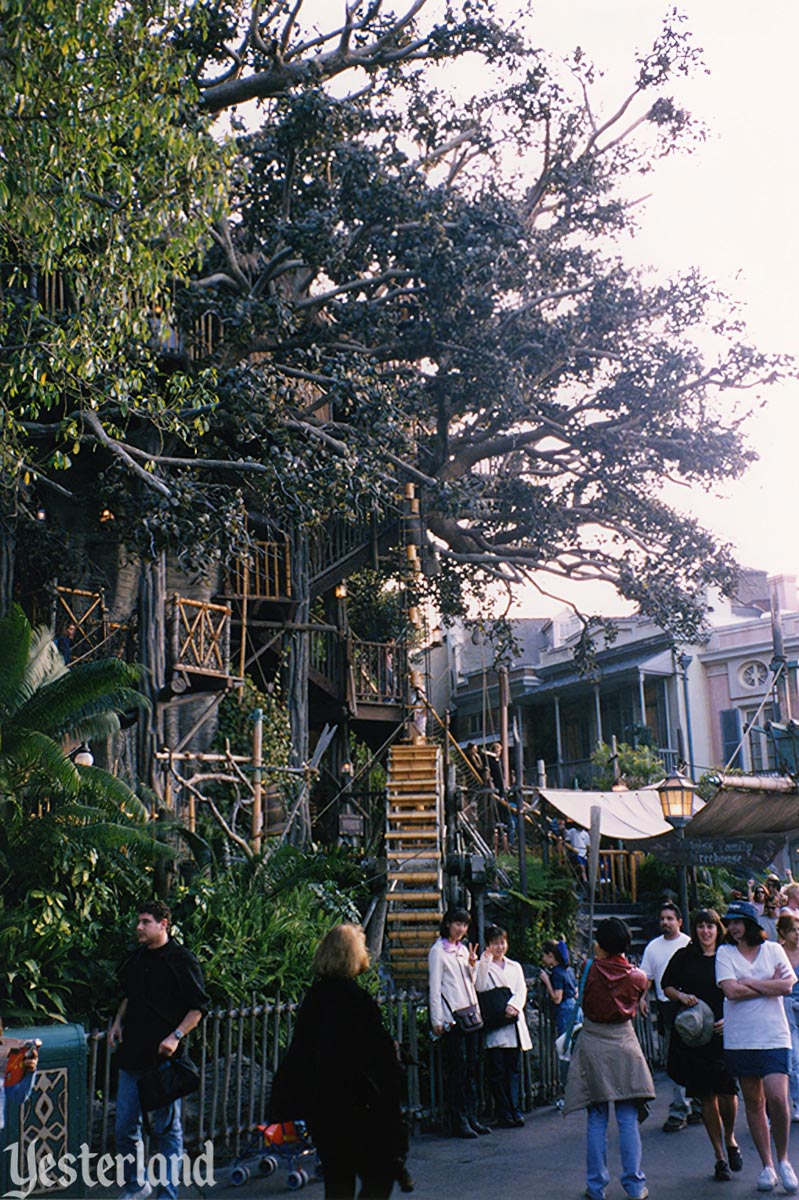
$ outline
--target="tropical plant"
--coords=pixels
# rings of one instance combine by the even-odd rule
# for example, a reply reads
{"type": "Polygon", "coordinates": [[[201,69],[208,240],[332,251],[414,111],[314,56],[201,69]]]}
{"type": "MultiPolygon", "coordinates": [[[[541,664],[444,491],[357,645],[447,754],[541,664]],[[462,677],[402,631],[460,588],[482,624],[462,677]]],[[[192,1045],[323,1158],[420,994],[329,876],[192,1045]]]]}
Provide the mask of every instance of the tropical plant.
{"type": "Polygon", "coordinates": [[[154,860],[169,851],[155,843],[142,800],[124,782],[99,767],[78,765],[68,752],[70,745],[109,735],[119,728],[117,715],[141,704],[137,669],[116,659],[77,665],[67,671],[48,630],[33,631],[22,610],[16,607],[0,621],[0,952],[8,968],[0,985],[0,1010],[7,1019],[63,1019],[68,1011],[88,1011],[102,991],[101,947],[117,913],[134,905],[134,896],[150,890],[154,860]]]}
{"type": "Polygon", "coordinates": [[[302,852],[285,845],[260,865],[245,863],[214,872],[212,879],[198,879],[176,889],[171,901],[179,933],[200,959],[210,993],[218,1001],[246,1002],[253,993],[275,995],[278,991],[287,999],[298,998],[312,980],[311,961],[318,942],[333,924],[342,921],[360,921],[367,890],[361,865],[346,848],[302,852]]]}

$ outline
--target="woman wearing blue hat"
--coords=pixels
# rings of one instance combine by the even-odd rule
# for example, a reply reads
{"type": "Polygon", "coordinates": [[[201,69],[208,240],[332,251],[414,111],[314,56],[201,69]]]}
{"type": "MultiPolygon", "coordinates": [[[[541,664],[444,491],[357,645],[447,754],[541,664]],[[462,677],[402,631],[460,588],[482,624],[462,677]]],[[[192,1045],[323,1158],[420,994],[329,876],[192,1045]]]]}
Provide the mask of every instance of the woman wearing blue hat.
{"type": "Polygon", "coordinates": [[[788,1083],[790,1074],[791,1038],[782,1000],[790,992],[797,978],[782,947],[776,943],[764,941],[754,905],[746,901],[733,901],[722,919],[727,928],[727,944],[720,947],[716,956],[716,979],[725,996],[723,1033],[725,1060],[731,1073],[738,1077],[743,1095],[748,1126],[763,1167],[757,1182],[757,1191],[772,1192],[778,1181],[770,1145],[773,1137],[780,1180],[785,1190],[794,1194],[799,1188],[796,1175],[788,1158],[790,1111],[788,1083]]]}

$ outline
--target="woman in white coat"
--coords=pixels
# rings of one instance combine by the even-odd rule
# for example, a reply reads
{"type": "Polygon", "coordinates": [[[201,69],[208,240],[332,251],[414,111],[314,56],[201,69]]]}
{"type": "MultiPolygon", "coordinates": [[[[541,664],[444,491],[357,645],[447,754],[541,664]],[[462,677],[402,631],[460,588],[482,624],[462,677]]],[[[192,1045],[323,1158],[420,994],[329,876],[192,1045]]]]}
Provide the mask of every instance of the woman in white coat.
{"type": "Polygon", "coordinates": [[[497,987],[508,987],[512,991],[505,1010],[508,1018],[516,1018],[512,1022],[485,1034],[489,1080],[493,1096],[499,1126],[506,1128],[524,1127],[524,1121],[520,1109],[520,1051],[531,1049],[532,1043],[524,1012],[527,996],[527,988],[521,964],[506,957],[508,946],[506,930],[492,924],[486,930],[486,948],[478,965],[476,987],[478,992],[485,992],[497,987]]]}
{"type": "Polygon", "coordinates": [[[428,954],[430,1019],[433,1035],[441,1038],[444,1063],[445,1089],[453,1137],[474,1138],[479,1134],[488,1134],[492,1131],[477,1120],[477,1077],[480,1034],[476,1032],[464,1032],[458,1028],[453,1013],[477,1003],[474,980],[477,966],[477,946],[463,944],[471,922],[469,913],[462,909],[451,909],[445,914],[440,927],[440,936],[431,948],[428,954]]]}

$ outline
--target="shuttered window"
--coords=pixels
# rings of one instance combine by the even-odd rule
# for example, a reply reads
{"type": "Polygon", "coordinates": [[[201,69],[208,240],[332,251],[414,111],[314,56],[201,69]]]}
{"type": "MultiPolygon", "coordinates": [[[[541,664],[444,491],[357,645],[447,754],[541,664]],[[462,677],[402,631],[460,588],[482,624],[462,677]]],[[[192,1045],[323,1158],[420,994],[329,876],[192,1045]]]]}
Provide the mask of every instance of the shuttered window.
{"type": "Polygon", "coordinates": [[[741,736],[741,715],[739,710],[734,708],[720,711],[720,720],[723,766],[738,769],[743,769],[743,760],[740,748],[736,752],[741,736]],[[730,759],[735,751],[735,756],[731,763],[730,759]]]}

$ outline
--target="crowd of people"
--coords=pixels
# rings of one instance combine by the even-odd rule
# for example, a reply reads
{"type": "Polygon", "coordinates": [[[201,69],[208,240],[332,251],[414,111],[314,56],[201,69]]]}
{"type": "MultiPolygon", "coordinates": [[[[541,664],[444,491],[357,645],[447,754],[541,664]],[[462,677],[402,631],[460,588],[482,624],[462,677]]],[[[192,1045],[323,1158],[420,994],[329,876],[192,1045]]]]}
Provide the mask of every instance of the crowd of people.
{"type": "MultiPolygon", "coordinates": [[[[722,915],[708,907],[696,909],[685,933],[679,907],[667,896],[659,906],[660,934],[647,944],[639,967],[629,960],[630,929],[619,917],[606,917],[596,924],[592,954],[576,973],[565,941],[545,940],[539,976],[562,1058],[565,1115],[586,1110],[586,1200],[604,1200],[609,1186],[608,1130],[612,1103],[618,1128],[621,1185],[628,1200],[645,1200],[648,1194],[640,1131],[656,1089],[633,1022],[654,1006],[673,1090],[663,1131],[674,1135],[691,1123],[703,1124],[712,1149],[715,1181],[729,1181],[745,1164],[736,1133],[739,1091],[758,1160],[757,1191],[799,1191],[789,1152],[790,1127],[799,1115],[799,888],[791,882],[782,896],[769,880],[728,903],[722,915]],[[780,906],[773,941],[764,918],[773,896],[780,906]]],[[[313,981],[298,1011],[291,1046],[272,1084],[270,1120],[305,1120],[321,1161],[326,1200],[383,1200],[399,1182],[404,1191],[414,1187],[406,1166],[408,1132],[401,1110],[403,1062],[375,1000],[356,980],[371,966],[362,927],[345,923],[330,930],[315,951],[313,981]]],[[[524,1126],[520,1073],[521,1054],[533,1046],[526,1017],[527,983],[521,963],[510,957],[507,932],[496,923],[485,928],[482,946],[469,938],[473,918],[465,908],[447,911],[428,955],[430,1035],[440,1043],[449,1133],[468,1140],[524,1126]],[[483,1048],[493,1107],[493,1129],[479,1105],[478,1070],[483,1048]]],[[[136,927],[138,947],[119,974],[123,998],[108,1037],[119,1067],[116,1127],[117,1148],[126,1158],[124,1200],[143,1200],[152,1190],[143,1172],[141,1078],[184,1054],[183,1038],[202,1021],[208,1000],[197,958],[170,936],[170,912],[159,900],[141,904],[136,927]]],[[[171,1167],[157,1193],[168,1200],[177,1196],[179,1159],[183,1149],[179,1098],[146,1114],[152,1140],[171,1167]]],[[[32,1055],[19,1091],[5,1089],[8,1100],[21,1100],[29,1093],[37,1063],[32,1055]]]]}
{"type": "MultiPolygon", "coordinates": [[[[789,1153],[790,1122],[799,1120],[799,887],[791,882],[781,896],[769,877],[757,902],[758,887],[750,885],[751,899],[730,900],[722,916],[710,907],[693,912],[689,932],[683,931],[681,909],[667,896],[659,909],[660,934],[647,944],[639,968],[629,960],[630,930],[620,918],[606,918],[596,925],[594,948],[579,985],[564,942],[545,942],[540,978],[552,1008],[553,1034],[562,1035],[579,1018],[579,1033],[561,1063],[565,1080],[564,1114],[585,1109],[587,1116],[586,1191],[587,1200],[604,1200],[609,1181],[607,1134],[611,1101],[618,1127],[622,1186],[628,1200],[644,1200],[649,1192],[642,1162],[640,1123],[647,1118],[655,1086],[633,1025],[637,1016],[654,1009],[672,1089],[663,1132],[676,1134],[691,1124],[703,1124],[713,1152],[713,1179],[722,1183],[744,1168],[743,1156],[736,1134],[739,1092],[759,1163],[756,1190],[768,1193],[780,1184],[788,1194],[799,1190],[789,1153]],[[774,941],[763,919],[771,897],[778,908],[774,941]]],[[[468,941],[469,912],[455,909],[444,918],[439,938],[430,951],[430,1010],[434,1036],[442,1039],[451,1133],[471,1139],[489,1131],[476,1111],[478,1039],[463,1017],[480,1009],[480,992],[508,985],[508,1026],[485,1034],[488,1070],[498,1128],[521,1126],[518,1091],[518,1050],[524,1048],[526,987],[518,964],[507,957],[507,936],[498,926],[487,929],[485,950],[468,941]]]]}

